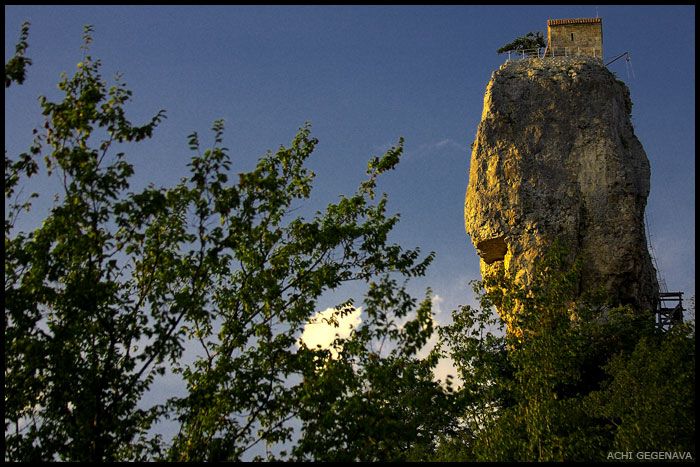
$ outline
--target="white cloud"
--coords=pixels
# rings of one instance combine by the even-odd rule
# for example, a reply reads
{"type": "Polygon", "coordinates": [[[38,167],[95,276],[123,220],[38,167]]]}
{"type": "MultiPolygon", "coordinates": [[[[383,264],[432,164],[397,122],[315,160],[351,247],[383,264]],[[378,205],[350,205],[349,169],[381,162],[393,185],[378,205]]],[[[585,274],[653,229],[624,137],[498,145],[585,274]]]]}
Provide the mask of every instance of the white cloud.
{"type": "Polygon", "coordinates": [[[445,151],[452,151],[465,152],[467,148],[464,144],[460,144],[449,138],[448,138],[433,142],[421,144],[418,148],[413,151],[409,151],[417,157],[432,156],[438,151],[444,152],[445,151]]]}
{"type": "MultiPolygon", "coordinates": [[[[464,153],[468,150],[468,146],[457,142],[450,138],[445,138],[440,140],[420,144],[417,146],[412,142],[407,142],[404,148],[404,157],[407,159],[417,159],[430,156],[441,155],[447,151],[456,151],[460,153],[464,153]]],[[[395,146],[396,142],[373,146],[372,150],[378,155],[383,154],[391,148],[395,146]]]]}
{"type": "Polygon", "coordinates": [[[340,316],[340,311],[336,308],[328,308],[315,314],[305,326],[299,341],[304,343],[308,347],[313,349],[319,347],[323,349],[330,349],[333,357],[337,357],[337,352],[331,348],[333,341],[338,337],[345,338],[349,337],[352,331],[358,327],[361,322],[361,314],[362,308],[348,307],[351,311],[344,316],[340,316]],[[337,327],[333,322],[337,323],[337,327]]]}
{"type": "Polygon", "coordinates": [[[438,316],[442,314],[444,312],[443,311],[440,305],[444,302],[444,298],[437,294],[436,295],[435,293],[431,299],[432,308],[434,315],[438,316]]]}
{"type": "Polygon", "coordinates": [[[444,385],[446,384],[448,374],[452,376],[452,387],[456,390],[463,386],[463,382],[459,375],[458,369],[456,367],[453,360],[449,357],[441,358],[436,366],[433,370],[433,376],[434,380],[439,382],[444,385]]]}
{"type": "MultiPolygon", "coordinates": [[[[362,308],[349,307],[351,311],[343,317],[339,316],[339,311],[335,308],[328,308],[315,314],[305,326],[302,334],[299,339],[299,345],[302,341],[308,348],[315,348],[330,349],[333,358],[337,357],[337,352],[331,348],[332,344],[336,337],[346,338],[350,336],[351,332],[359,326],[362,321],[361,316],[362,308]],[[335,318],[337,325],[331,324],[335,318]]],[[[445,384],[448,374],[453,376],[453,388],[457,389],[463,384],[454,365],[453,361],[449,358],[441,358],[433,372],[434,380],[445,384]]],[[[440,319],[449,321],[450,314],[441,308],[445,301],[443,297],[434,293],[431,299],[433,315],[436,321],[440,319]]],[[[418,353],[418,358],[425,358],[433,347],[437,344],[438,337],[436,332],[418,353]]],[[[407,317],[402,323],[397,323],[401,328],[409,318],[407,317]]]]}
{"type": "MultiPolygon", "coordinates": [[[[453,360],[449,357],[439,359],[437,366],[433,370],[433,379],[438,382],[445,385],[448,375],[452,375],[453,387],[455,389],[461,387],[463,383],[459,376],[458,371],[455,366],[453,360]]],[[[437,324],[441,321],[448,321],[452,317],[442,309],[441,305],[446,300],[438,294],[433,294],[431,300],[434,324],[437,324]]],[[[439,337],[436,331],[431,337],[423,348],[419,350],[417,357],[422,358],[426,358],[432,349],[438,344],[439,337]]]]}

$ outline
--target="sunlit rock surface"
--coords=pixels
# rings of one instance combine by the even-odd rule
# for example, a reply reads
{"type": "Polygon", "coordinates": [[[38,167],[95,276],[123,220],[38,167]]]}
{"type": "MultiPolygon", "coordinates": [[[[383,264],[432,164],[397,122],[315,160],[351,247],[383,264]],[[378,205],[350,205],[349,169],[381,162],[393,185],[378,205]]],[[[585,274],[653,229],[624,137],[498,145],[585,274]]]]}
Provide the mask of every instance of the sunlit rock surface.
{"type": "Polygon", "coordinates": [[[546,58],[508,62],[495,71],[486,88],[482,117],[472,149],[470,172],[465,205],[466,230],[480,255],[482,276],[498,268],[507,268],[523,282],[529,281],[533,260],[541,255],[556,237],[563,241],[573,257],[582,256],[584,263],[580,292],[601,288],[618,304],[630,304],[637,309],[653,309],[658,293],[658,282],[647,247],[643,217],[650,185],[650,163],[632,128],[630,90],[597,60],[592,58],[546,58]]]}

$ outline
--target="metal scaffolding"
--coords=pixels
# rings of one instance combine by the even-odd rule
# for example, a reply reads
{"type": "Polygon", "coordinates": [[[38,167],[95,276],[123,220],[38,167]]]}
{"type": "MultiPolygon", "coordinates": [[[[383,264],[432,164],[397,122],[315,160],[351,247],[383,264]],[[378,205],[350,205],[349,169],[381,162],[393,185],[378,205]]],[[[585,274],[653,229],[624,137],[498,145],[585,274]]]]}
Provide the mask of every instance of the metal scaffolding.
{"type": "Polygon", "coordinates": [[[682,323],[683,319],[682,292],[659,292],[659,300],[656,312],[656,327],[662,331],[668,331],[673,325],[682,323]]]}

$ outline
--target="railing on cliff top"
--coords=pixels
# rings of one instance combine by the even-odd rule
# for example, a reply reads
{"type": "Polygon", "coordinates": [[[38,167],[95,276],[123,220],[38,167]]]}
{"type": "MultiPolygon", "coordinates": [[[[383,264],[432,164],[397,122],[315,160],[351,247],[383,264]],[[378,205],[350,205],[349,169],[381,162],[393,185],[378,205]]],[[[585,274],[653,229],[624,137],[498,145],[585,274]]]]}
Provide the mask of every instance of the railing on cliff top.
{"type": "Polygon", "coordinates": [[[553,48],[546,47],[542,48],[522,49],[501,52],[508,55],[507,61],[510,61],[514,59],[539,58],[552,57],[565,57],[588,56],[602,60],[602,55],[600,49],[592,48],[570,47],[557,47],[553,48]]]}

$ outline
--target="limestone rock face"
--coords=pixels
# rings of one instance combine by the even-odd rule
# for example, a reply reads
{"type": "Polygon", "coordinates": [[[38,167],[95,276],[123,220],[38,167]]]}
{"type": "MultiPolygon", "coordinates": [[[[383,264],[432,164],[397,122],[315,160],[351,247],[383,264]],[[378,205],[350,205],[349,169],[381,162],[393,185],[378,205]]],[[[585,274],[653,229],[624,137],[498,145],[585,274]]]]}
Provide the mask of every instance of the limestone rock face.
{"type": "Polygon", "coordinates": [[[580,293],[602,287],[618,304],[630,304],[637,309],[653,309],[658,295],[658,282],[647,247],[644,223],[644,212],[650,185],[650,168],[648,158],[635,134],[630,120],[631,102],[628,88],[595,58],[565,58],[528,59],[508,62],[494,72],[486,90],[482,117],[472,149],[470,172],[465,205],[466,230],[480,255],[482,276],[502,266],[517,275],[518,281],[527,282],[534,260],[542,254],[556,237],[564,243],[573,256],[582,257],[584,263],[580,293]]]}

